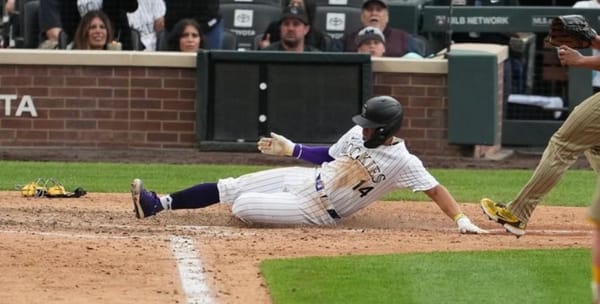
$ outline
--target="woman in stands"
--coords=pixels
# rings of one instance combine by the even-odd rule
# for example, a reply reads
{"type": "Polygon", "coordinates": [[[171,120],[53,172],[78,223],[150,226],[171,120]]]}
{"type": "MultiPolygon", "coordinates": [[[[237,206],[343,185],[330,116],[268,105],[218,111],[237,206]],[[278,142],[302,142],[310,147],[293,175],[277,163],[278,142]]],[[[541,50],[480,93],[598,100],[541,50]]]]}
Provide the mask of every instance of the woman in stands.
{"type": "MultiPolygon", "coordinates": [[[[316,4],[315,0],[285,0],[286,2],[285,6],[298,6],[304,8],[308,17],[311,28],[305,38],[305,44],[312,46],[322,51],[330,51],[331,46],[330,45],[331,38],[327,37],[327,34],[313,27],[316,9],[316,4]]],[[[276,20],[269,24],[257,46],[258,49],[264,49],[272,43],[280,40],[280,20],[276,20]]]]}
{"type": "Polygon", "coordinates": [[[205,40],[198,22],[193,19],[183,19],[177,22],[170,33],[168,38],[169,50],[173,51],[188,52],[196,52],[200,49],[205,48],[205,40]]]}
{"type": "Polygon", "coordinates": [[[95,50],[120,49],[119,43],[113,41],[113,32],[110,19],[108,17],[105,13],[99,10],[93,10],[85,14],[82,18],[76,30],[73,41],[68,48],[79,50],[95,50]]]}

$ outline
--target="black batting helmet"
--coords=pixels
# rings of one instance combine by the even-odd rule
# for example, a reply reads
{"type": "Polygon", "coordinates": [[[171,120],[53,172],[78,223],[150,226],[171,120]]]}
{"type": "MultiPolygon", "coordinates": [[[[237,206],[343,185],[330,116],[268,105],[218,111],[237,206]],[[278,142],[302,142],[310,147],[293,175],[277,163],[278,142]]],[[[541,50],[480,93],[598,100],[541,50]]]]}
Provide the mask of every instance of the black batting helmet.
{"type": "Polygon", "coordinates": [[[395,98],[388,96],[379,96],[371,98],[365,102],[360,115],[355,115],[352,119],[354,123],[364,128],[375,128],[375,133],[372,137],[365,140],[364,146],[368,148],[374,148],[382,144],[390,137],[396,134],[399,130],[401,126],[403,117],[403,110],[401,104],[395,98]]]}

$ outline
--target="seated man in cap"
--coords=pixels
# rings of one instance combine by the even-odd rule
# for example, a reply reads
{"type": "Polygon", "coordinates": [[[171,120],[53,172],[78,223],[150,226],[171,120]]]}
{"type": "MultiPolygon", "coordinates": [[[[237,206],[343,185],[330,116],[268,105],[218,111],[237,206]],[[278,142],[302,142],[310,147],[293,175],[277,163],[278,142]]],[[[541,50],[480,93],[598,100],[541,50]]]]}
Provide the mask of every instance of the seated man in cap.
{"type": "MultiPolygon", "coordinates": [[[[363,4],[362,8],[361,21],[365,27],[370,26],[378,28],[383,34],[385,38],[385,47],[386,51],[384,56],[389,57],[400,57],[410,52],[416,53],[422,56],[427,56],[425,48],[421,45],[415,37],[402,30],[390,27],[388,23],[389,21],[389,14],[387,0],[366,0],[363,4]]],[[[347,33],[341,38],[343,45],[344,52],[357,52],[356,38],[359,31],[347,33]]]]}
{"type": "Polygon", "coordinates": [[[378,28],[369,26],[360,30],[357,35],[355,40],[357,48],[357,52],[362,53],[369,53],[373,57],[380,57],[384,56],[385,50],[385,38],[382,32],[378,28]]]}
{"type": "Polygon", "coordinates": [[[310,26],[306,12],[302,7],[294,6],[288,6],[283,9],[280,25],[280,40],[271,44],[262,50],[301,52],[305,52],[320,51],[312,46],[305,43],[305,37],[310,30],[310,26]]]}

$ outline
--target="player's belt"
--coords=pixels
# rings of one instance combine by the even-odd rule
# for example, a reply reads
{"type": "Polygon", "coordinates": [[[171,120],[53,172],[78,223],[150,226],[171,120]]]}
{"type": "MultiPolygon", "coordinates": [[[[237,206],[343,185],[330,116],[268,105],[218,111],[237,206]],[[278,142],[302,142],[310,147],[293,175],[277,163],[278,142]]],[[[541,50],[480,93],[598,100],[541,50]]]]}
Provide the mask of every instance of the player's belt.
{"type": "Polygon", "coordinates": [[[327,195],[324,190],[324,186],[319,173],[316,178],[315,185],[316,191],[319,193],[321,201],[329,215],[334,219],[341,219],[341,217],[337,212],[331,203],[327,195]]]}

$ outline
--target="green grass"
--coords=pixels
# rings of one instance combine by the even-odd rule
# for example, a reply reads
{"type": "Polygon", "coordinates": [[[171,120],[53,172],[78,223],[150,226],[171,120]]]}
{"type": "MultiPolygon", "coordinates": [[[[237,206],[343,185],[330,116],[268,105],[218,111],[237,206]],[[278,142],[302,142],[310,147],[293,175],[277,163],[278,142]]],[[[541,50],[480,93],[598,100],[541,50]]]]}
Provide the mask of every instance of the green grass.
{"type": "MultiPolygon", "coordinates": [[[[523,185],[528,181],[534,170],[487,170],[441,169],[432,169],[431,173],[451,191],[457,201],[462,202],[477,202],[482,197],[488,197],[498,201],[506,202],[514,198],[523,185]]],[[[568,170],[563,178],[544,200],[544,205],[579,206],[589,206],[596,186],[597,176],[592,170],[568,170]]],[[[405,200],[426,201],[430,200],[422,193],[413,193],[409,191],[392,192],[384,198],[388,200],[405,200]]]]}
{"type": "Polygon", "coordinates": [[[38,178],[54,178],[58,180],[69,190],[76,187],[81,186],[89,192],[128,192],[130,184],[133,178],[139,177],[153,190],[163,193],[170,192],[202,182],[213,182],[222,177],[236,176],[255,171],[268,168],[263,166],[196,165],[150,164],[83,163],[77,162],[26,162],[0,161],[0,190],[14,190],[16,184],[25,184],[38,178]]]}
{"type": "MultiPolygon", "coordinates": [[[[171,192],[202,182],[213,182],[222,177],[238,176],[247,173],[270,168],[265,166],[203,165],[143,164],[79,163],[77,162],[26,162],[0,161],[0,190],[13,190],[17,184],[24,184],[40,177],[58,179],[69,190],[80,186],[91,192],[127,192],[131,180],[136,177],[142,178],[148,187],[160,193],[171,192]]],[[[488,197],[501,201],[507,201],[514,197],[531,176],[532,170],[479,170],[433,169],[432,174],[448,188],[459,202],[477,202],[482,197],[488,197]]],[[[592,170],[569,170],[559,185],[547,196],[544,205],[588,206],[595,188],[596,176],[592,170]]],[[[393,192],[383,199],[387,200],[430,201],[424,194],[405,190],[393,192]]]]}
{"type": "Polygon", "coordinates": [[[433,303],[484,303],[488,304],[525,303],[531,304],[566,303],[591,303],[590,288],[589,249],[569,249],[565,250],[521,250],[509,251],[445,252],[375,256],[350,256],[331,258],[311,258],[264,260],[260,266],[275,303],[416,303],[420,304],[433,303]]]}

